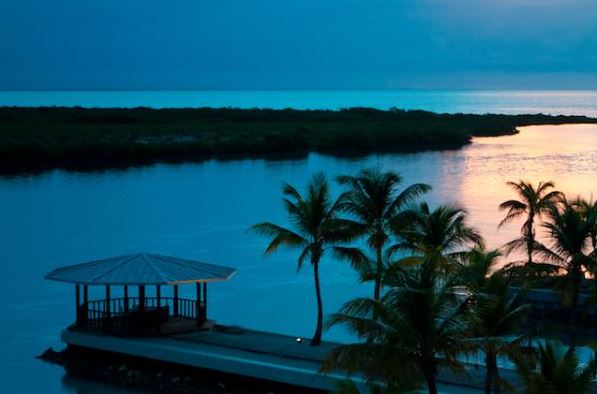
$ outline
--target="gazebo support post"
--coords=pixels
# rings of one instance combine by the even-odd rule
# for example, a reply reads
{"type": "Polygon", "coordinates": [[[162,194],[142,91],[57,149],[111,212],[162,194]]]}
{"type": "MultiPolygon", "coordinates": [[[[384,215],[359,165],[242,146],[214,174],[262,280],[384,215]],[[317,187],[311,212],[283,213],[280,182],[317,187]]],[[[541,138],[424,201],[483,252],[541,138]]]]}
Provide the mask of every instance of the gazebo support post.
{"type": "Polygon", "coordinates": [[[139,288],[139,304],[140,302],[139,308],[140,312],[143,312],[145,309],[145,287],[144,285],[140,285],[139,288]]]}
{"type": "Polygon", "coordinates": [[[178,305],[178,286],[176,283],[174,286],[174,292],[173,309],[173,313],[174,317],[178,317],[179,312],[178,305]]]}
{"type": "Polygon", "coordinates": [[[199,325],[203,324],[203,322],[201,318],[202,314],[201,313],[201,283],[197,281],[196,286],[196,316],[197,324],[199,325]]]}
{"type": "Polygon", "coordinates": [[[156,289],[157,303],[157,308],[161,308],[161,287],[160,285],[156,285],[156,289]]]}
{"type": "Polygon", "coordinates": [[[203,320],[206,320],[207,318],[207,282],[204,282],[203,285],[203,306],[202,310],[203,316],[203,320]]]}
{"type": "Polygon", "coordinates": [[[83,304],[81,308],[78,309],[82,309],[82,316],[80,313],[79,318],[83,324],[87,325],[88,315],[88,285],[84,285],[83,288],[83,304]]]}
{"type": "Polygon", "coordinates": [[[106,306],[105,304],[106,317],[109,321],[111,317],[111,307],[110,290],[110,286],[108,285],[106,285],[106,302],[105,300],[106,306]]]}
{"type": "Polygon", "coordinates": [[[124,285],[124,311],[128,316],[129,308],[129,303],[128,286],[126,285],[124,285]]]}
{"type": "Polygon", "coordinates": [[[81,285],[77,284],[75,286],[75,295],[76,315],[76,322],[78,326],[81,320],[80,317],[80,286],[81,285]]]}

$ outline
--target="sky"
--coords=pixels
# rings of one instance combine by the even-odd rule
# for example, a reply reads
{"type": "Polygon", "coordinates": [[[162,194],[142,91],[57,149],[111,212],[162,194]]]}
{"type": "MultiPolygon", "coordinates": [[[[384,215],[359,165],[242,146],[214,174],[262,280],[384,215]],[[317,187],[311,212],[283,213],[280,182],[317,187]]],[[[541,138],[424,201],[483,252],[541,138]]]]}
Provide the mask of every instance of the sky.
{"type": "Polygon", "coordinates": [[[597,89],[597,0],[199,0],[0,0],[0,90],[87,90],[138,89],[142,90],[209,89],[510,89],[597,89]]]}

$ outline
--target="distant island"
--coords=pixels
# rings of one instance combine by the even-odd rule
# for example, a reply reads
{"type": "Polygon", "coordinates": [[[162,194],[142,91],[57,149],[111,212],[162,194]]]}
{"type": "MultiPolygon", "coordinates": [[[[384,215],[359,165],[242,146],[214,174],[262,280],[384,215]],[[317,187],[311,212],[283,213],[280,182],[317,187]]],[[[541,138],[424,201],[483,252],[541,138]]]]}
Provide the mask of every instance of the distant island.
{"type": "Polygon", "coordinates": [[[310,151],[340,156],[356,156],[379,152],[412,152],[460,148],[470,142],[472,137],[509,135],[517,132],[517,127],[531,125],[586,123],[597,123],[597,119],[581,116],[466,114],[440,114],[419,110],[407,111],[398,109],[380,110],[369,108],[353,108],[338,110],[325,110],[206,108],[153,109],[147,108],[16,107],[0,107],[0,172],[16,173],[57,168],[72,169],[94,169],[164,162],[200,161],[209,159],[250,158],[286,158],[306,156],[310,151]]]}

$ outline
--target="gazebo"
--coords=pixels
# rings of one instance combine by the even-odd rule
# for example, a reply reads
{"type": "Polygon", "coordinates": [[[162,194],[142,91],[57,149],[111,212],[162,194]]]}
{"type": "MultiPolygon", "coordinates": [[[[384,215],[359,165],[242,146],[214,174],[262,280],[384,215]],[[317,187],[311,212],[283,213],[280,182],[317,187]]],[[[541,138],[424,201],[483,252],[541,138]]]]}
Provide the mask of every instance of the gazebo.
{"type": "Polygon", "coordinates": [[[97,330],[114,334],[143,334],[182,330],[203,325],[207,320],[207,282],[228,281],[237,271],[233,268],[156,254],[138,253],[57,268],[46,275],[46,279],[75,284],[76,327],[97,330]],[[196,284],[196,299],[179,298],[179,284],[196,284]],[[88,292],[89,286],[105,286],[105,299],[89,300],[88,292]],[[111,297],[111,289],[115,286],[123,286],[123,297],[111,297]],[[162,296],[162,286],[173,286],[173,297],[162,296]],[[149,285],[155,287],[155,296],[150,297],[146,296],[146,289],[149,285]],[[129,296],[129,289],[132,285],[138,287],[137,296],[129,296]]]}

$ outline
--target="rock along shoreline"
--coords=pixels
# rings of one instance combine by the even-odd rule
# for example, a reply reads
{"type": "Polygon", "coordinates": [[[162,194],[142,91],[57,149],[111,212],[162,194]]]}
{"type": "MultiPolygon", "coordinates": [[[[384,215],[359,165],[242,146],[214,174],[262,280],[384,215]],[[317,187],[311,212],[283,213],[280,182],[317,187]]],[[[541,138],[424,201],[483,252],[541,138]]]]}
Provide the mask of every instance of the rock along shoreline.
{"type": "Polygon", "coordinates": [[[169,393],[234,394],[264,394],[287,393],[291,394],[306,393],[315,393],[319,391],[307,391],[302,388],[226,374],[179,365],[117,354],[70,346],[63,350],[59,351],[49,348],[35,358],[54,364],[62,366],[67,373],[79,377],[111,384],[125,388],[145,390],[154,393],[169,393]]]}

